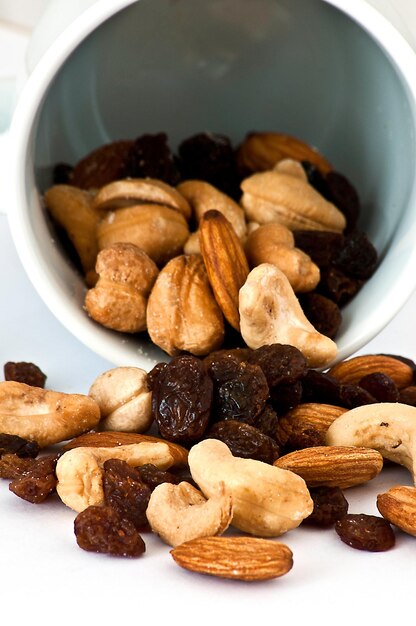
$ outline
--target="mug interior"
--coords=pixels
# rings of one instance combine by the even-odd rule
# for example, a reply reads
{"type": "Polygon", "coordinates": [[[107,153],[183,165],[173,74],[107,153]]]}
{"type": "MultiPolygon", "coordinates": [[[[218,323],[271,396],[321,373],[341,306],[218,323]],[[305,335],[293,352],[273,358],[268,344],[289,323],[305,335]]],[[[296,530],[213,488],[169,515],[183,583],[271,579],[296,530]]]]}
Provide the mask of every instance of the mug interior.
{"type": "Polygon", "coordinates": [[[25,156],[25,221],[42,275],[41,295],[65,325],[92,349],[115,364],[135,364],[147,369],[167,356],[143,339],[108,331],[88,319],[82,308],[85,287],[79,275],[69,264],[44,215],[39,193],[52,184],[52,168],[58,161],[73,164],[97,146],[119,139],[132,139],[144,133],[166,132],[172,150],[184,139],[203,130],[228,135],[236,146],[251,131],[279,131],[296,136],[318,148],[336,168],[351,180],[359,192],[363,208],[359,224],[377,248],[381,262],[377,272],[343,311],[343,322],[337,340],[340,358],[345,358],[368,341],[394,316],[401,301],[410,294],[409,275],[401,279],[411,259],[415,226],[414,178],[415,164],[415,100],[396,60],[362,26],[327,1],[311,0],[140,0],[121,10],[90,33],[58,69],[34,114],[25,156]]]}

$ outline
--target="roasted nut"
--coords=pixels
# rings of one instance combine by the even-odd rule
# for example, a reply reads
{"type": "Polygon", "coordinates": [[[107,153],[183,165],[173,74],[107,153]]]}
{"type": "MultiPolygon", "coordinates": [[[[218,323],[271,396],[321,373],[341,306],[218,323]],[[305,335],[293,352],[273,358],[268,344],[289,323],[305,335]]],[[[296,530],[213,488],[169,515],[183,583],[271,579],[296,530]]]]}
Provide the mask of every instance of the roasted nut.
{"type": "Polygon", "coordinates": [[[399,389],[406,387],[412,384],[413,378],[413,369],[410,365],[391,356],[374,354],[376,355],[366,355],[354,357],[343,361],[331,368],[328,373],[342,383],[347,383],[358,384],[363,377],[375,373],[382,373],[390,377],[399,389]]]}
{"type": "Polygon", "coordinates": [[[274,462],[275,466],[284,469],[289,470],[301,476],[309,487],[316,487],[320,486],[337,487],[343,489],[368,482],[379,474],[383,466],[383,458],[377,451],[367,448],[340,446],[319,446],[317,447],[310,447],[292,452],[281,457],[274,462]]]}
{"type": "Polygon", "coordinates": [[[199,236],[201,252],[215,298],[225,317],[231,326],[237,330],[240,329],[238,303],[238,293],[245,281],[249,272],[248,263],[241,243],[229,221],[219,211],[211,210],[203,214],[200,221],[199,236]]]}
{"type": "Polygon", "coordinates": [[[326,200],[308,183],[300,178],[275,169],[270,171],[254,174],[241,183],[243,194],[240,202],[244,209],[248,220],[252,220],[263,224],[271,222],[279,222],[292,229],[342,232],[345,228],[346,224],[345,216],[331,203],[326,200]]]}
{"type": "Polygon", "coordinates": [[[188,220],[191,215],[191,209],[186,199],[175,188],[160,180],[150,178],[142,179],[133,179],[131,178],[112,182],[100,189],[94,199],[93,205],[95,209],[113,211],[117,209],[140,204],[161,205],[176,210],[180,213],[188,220]]]}
{"type": "Polygon", "coordinates": [[[248,135],[237,151],[237,162],[241,171],[246,172],[257,172],[271,169],[275,164],[284,159],[291,159],[299,161],[308,161],[314,165],[324,174],[330,171],[332,168],[329,162],[314,148],[302,141],[292,136],[283,133],[267,132],[253,132],[248,135]]]}
{"type": "Polygon", "coordinates": [[[228,527],[231,521],[233,511],[231,494],[226,491],[223,483],[219,487],[218,493],[207,500],[202,493],[186,482],[182,482],[177,485],[163,483],[154,489],[150,498],[146,514],[152,530],[160,536],[168,545],[175,546],[196,538],[213,536],[222,534],[228,527]]]}
{"type": "Polygon", "coordinates": [[[269,263],[277,266],[287,277],[292,287],[295,292],[305,292],[313,290],[320,281],[320,270],[307,254],[295,247],[293,233],[283,225],[278,223],[268,223],[260,226],[249,235],[245,245],[245,250],[250,266],[254,267],[263,263],[269,263]]]}
{"type": "Polygon", "coordinates": [[[67,451],[59,458],[56,468],[58,483],[56,489],[61,500],[69,507],[78,512],[82,511],[91,505],[99,505],[103,503],[104,497],[102,479],[102,468],[105,461],[109,459],[118,459],[123,460],[133,467],[150,463],[162,469],[166,469],[174,465],[174,458],[167,443],[159,442],[155,443],[143,441],[144,442],[110,447],[77,447],[67,451]]]}
{"type": "Polygon", "coordinates": [[[44,198],[47,209],[57,224],[65,230],[78,255],[85,274],[94,268],[98,251],[97,232],[97,227],[102,214],[92,206],[93,194],[69,185],[55,185],[45,192],[44,198]]]}
{"type": "Polygon", "coordinates": [[[284,544],[270,540],[251,537],[211,537],[196,539],[186,542],[171,550],[171,554],[176,563],[182,567],[191,571],[223,578],[250,581],[266,580],[279,577],[287,573],[293,567],[293,555],[290,549],[284,544]]]}
{"type": "Polygon", "coordinates": [[[144,251],[129,243],[116,243],[101,251],[98,255],[96,265],[96,270],[99,277],[95,286],[86,292],[85,301],[85,308],[90,317],[104,326],[121,332],[136,333],[146,329],[146,312],[148,296],[158,274],[158,267],[144,251]]]}
{"type": "Polygon", "coordinates": [[[31,441],[36,441],[40,447],[45,447],[76,436],[95,427],[98,423],[100,418],[100,411],[96,402],[90,397],[79,394],[69,394],[47,390],[12,381],[0,382],[0,432],[18,436],[31,441]]]}
{"type": "MultiPolygon", "coordinates": [[[[189,180],[179,184],[177,188],[180,193],[187,199],[192,209],[196,223],[198,224],[203,214],[210,210],[217,210],[225,216],[231,224],[237,236],[241,239],[245,237],[247,229],[244,212],[240,206],[231,198],[212,185],[202,180],[189,180]]],[[[195,253],[199,251],[199,244],[198,233],[193,233],[185,246],[185,253],[195,253]]]]}
{"type": "Polygon", "coordinates": [[[309,367],[322,367],[329,364],[335,357],[337,352],[336,344],[329,338],[317,332],[305,316],[285,274],[274,265],[264,263],[253,269],[239,293],[239,306],[241,333],[247,345],[251,348],[255,349],[261,346],[276,343],[287,344],[297,347],[307,359],[309,367]]]}
{"type": "Polygon", "coordinates": [[[93,398],[100,407],[101,419],[98,427],[102,430],[133,432],[145,432],[150,426],[152,421],[151,410],[151,393],[147,384],[147,372],[137,367],[119,367],[106,371],[97,377],[89,389],[89,396],[93,398]]]}
{"type": "Polygon", "coordinates": [[[326,440],[328,445],[343,446],[363,446],[377,450],[381,453],[383,457],[406,467],[411,473],[414,481],[416,481],[416,407],[398,403],[377,403],[365,405],[349,410],[334,421],[327,431],[326,440]]]}
{"type": "Polygon", "coordinates": [[[219,484],[223,482],[226,489],[231,492],[234,510],[232,525],[245,532],[264,537],[276,537],[297,526],[313,511],[313,503],[303,479],[293,473],[256,460],[234,457],[225,443],[218,440],[206,439],[191,448],[188,459],[192,477],[208,499],[219,493],[219,484]]]}
{"type": "Polygon", "coordinates": [[[416,488],[408,486],[396,486],[377,496],[377,508],[383,517],[403,531],[411,535],[416,536],[416,488]]]}
{"type": "Polygon", "coordinates": [[[147,327],[151,340],[171,356],[179,354],[184,351],[197,355],[205,355],[221,346],[224,336],[224,321],[222,313],[214,297],[202,258],[198,255],[181,255],[171,260],[161,271],[154,285],[148,301],[147,310],[147,327]]]}
{"type": "Polygon", "coordinates": [[[115,211],[110,211],[99,223],[97,229],[98,245],[100,250],[118,242],[125,242],[134,244],[146,252],[158,266],[162,266],[172,258],[181,253],[184,245],[189,236],[189,229],[186,220],[180,212],[175,209],[155,204],[142,204],[119,209],[115,211]]]}

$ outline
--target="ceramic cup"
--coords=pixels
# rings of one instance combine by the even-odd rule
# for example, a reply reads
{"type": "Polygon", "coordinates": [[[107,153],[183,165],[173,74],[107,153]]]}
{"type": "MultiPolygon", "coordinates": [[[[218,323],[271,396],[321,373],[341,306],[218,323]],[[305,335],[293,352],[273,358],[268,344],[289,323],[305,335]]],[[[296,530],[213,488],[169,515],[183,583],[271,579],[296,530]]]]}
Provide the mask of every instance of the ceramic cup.
{"type": "Polygon", "coordinates": [[[143,133],[167,132],[173,150],[182,139],[205,130],[227,134],[236,145],[251,130],[274,130],[291,134],[317,147],[339,171],[345,174],[357,187],[364,207],[359,227],[367,233],[380,254],[380,266],[353,301],[343,309],[343,323],[337,338],[340,359],[349,356],[375,336],[394,316],[413,291],[416,280],[416,191],[415,187],[416,83],[415,58],[411,47],[389,21],[365,1],[353,0],[148,0],[81,2],[82,10],[76,17],[66,3],[58,1],[39,29],[54,34],[52,44],[39,35],[32,47],[33,67],[19,100],[12,124],[8,205],[13,237],[24,266],[37,291],[54,314],[80,340],[112,363],[149,368],[167,356],[138,336],[128,336],[104,329],[89,319],[83,309],[84,283],[68,262],[45,216],[40,194],[50,185],[52,168],[58,162],[74,163],[94,148],[115,139],[134,138],[143,133]]]}

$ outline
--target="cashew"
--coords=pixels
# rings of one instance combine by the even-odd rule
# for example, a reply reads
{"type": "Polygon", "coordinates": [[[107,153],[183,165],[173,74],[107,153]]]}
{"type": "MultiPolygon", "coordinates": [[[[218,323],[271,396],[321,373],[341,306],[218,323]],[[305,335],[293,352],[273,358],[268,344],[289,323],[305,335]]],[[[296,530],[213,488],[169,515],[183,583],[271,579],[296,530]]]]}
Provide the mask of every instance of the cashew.
{"type": "Polygon", "coordinates": [[[304,182],[308,182],[307,174],[300,161],[291,158],[287,158],[280,161],[278,161],[272,169],[279,172],[294,176],[304,181],[304,182]]]}
{"type": "Polygon", "coordinates": [[[234,510],[231,524],[244,532],[263,537],[275,537],[298,526],[312,512],[313,504],[304,480],[290,471],[281,469],[256,460],[234,457],[226,444],[218,440],[206,439],[191,448],[188,459],[192,477],[208,499],[220,492],[219,485],[223,482],[226,489],[231,492],[234,510]]]}
{"type": "Polygon", "coordinates": [[[100,410],[98,404],[90,397],[80,394],[68,394],[47,390],[13,381],[0,382],[0,433],[16,435],[29,440],[35,441],[42,447],[49,446],[79,435],[93,428],[98,424],[100,417],[100,410]]]}
{"type": "Polygon", "coordinates": [[[145,432],[150,426],[152,421],[151,408],[151,392],[147,385],[147,371],[136,367],[119,367],[107,371],[98,376],[90,388],[89,394],[99,405],[102,419],[99,424],[100,430],[107,430],[127,432],[145,432]]]}
{"type": "Polygon", "coordinates": [[[186,482],[182,482],[178,485],[163,483],[156,487],[151,496],[146,513],[149,522],[153,531],[159,535],[165,542],[174,547],[192,539],[222,534],[228,527],[231,521],[233,511],[231,494],[226,491],[224,484],[220,483],[217,493],[207,500],[203,497],[202,493],[186,482]]]}
{"type": "Polygon", "coordinates": [[[116,447],[77,447],[66,452],[59,458],[56,468],[56,474],[58,479],[57,492],[62,501],[69,507],[76,511],[80,512],[91,505],[101,505],[104,500],[102,481],[102,466],[107,459],[118,459],[123,460],[133,467],[150,463],[155,465],[161,469],[167,469],[175,463],[168,445],[163,443],[144,443],[123,445],[116,447]]]}
{"type": "Polygon", "coordinates": [[[322,367],[328,365],[335,357],[337,353],[337,346],[331,339],[319,333],[308,320],[304,314],[291,286],[285,274],[274,265],[267,263],[263,263],[252,270],[249,274],[245,283],[239,293],[240,330],[244,340],[249,347],[255,349],[261,346],[275,343],[290,344],[299,349],[307,359],[309,367],[322,367]]]}
{"type": "Polygon", "coordinates": [[[377,403],[357,407],[344,413],[333,422],[327,431],[326,440],[329,445],[360,446],[372,448],[379,451],[385,458],[404,466],[411,472],[413,479],[416,485],[416,407],[398,403],[377,403]]]}

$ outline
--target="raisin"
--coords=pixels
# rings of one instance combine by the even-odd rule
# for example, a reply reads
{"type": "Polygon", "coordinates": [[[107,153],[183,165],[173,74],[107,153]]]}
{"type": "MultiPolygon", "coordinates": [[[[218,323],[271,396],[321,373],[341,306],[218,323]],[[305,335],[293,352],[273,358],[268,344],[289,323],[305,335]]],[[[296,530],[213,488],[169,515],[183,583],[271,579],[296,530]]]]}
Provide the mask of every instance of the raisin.
{"type": "Polygon", "coordinates": [[[181,482],[182,478],[170,472],[162,470],[152,464],[145,464],[135,468],[137,472],[140,476],[141,481],[147,485],[150,489],[152,491],[159,485],[166,482],[172,484],[178,484],[181,482]]]}
{"type": "Polygon", "coordinates": [[[407,387],[400,390],[399,397],[399,402],[405,404],[411,405],[412,406],[416,406],[416,386],[411,386],[407,387]]]}
{"type": "Polygon", "coordinates": [[[327,231],[311,231],[295,230],[293,233],[296,246],[308,254],[316,265],[322,270],[331,268],[333,259],[337,254],[339,250],[344,244],[344,236],[340,234],[327,231]]]}
{"type": "Polygon", "coordinates": [[[284,447],[284,453],[286,454],[290,452],[306,448],[326,445],[325,436],[323,433],[312,426],[306,426],[291,431],[284,447]]]}
{"type": "Polygon", "coordinates": [[[369,393],[375,398],[377,402],[399,402],[399,391],[393,380],[386,374],[379,372],[375,372],[365,376],[359,381],[358,385],[369,393]]]}
{"type": "Polygon", "coordinates": [[[323,295],[334,301],[340,307],[348,303],[358,292],[363,285],[363,281],[348,276],[340,270],[334,267],[332,267],[321,271],[321,278],[316,290],[323,295]]]}
{"type": "Polygon", "coordinates": [[[37,365],[29,362],[7,362],[4,366],[4,376],[6,381],[14,381],[27,384],[27,385],[44,388],[46,380],[46,376],[37,365]]]}
{"type": "Polygon", "coordinates": [[[354,228],[358,220],[360,214],[361,208],[359,196],[355,188],[345,175],[333,170],[326,174],[325,178],[326,190],[326,198],[336,205],[339,210],[344,214],[347,222],[347,229],[350,230],[354,228]]]}
{"type": "Polygon", "coordinates": [[[301,402],[303,391],[302,381],[298,381],[291,384],[283,384],[273,387],[270,391],[270,401],[274,409],[278,415],[284,415],[290,410],[294,408],[301,402]]]}
{"type": "Polygon", "coordinates": [[[339,406],[341,406],[350,409],[363,405],[376,403],[376,398],[370,393],[358,385],[352,384],[347,384],[345,383],[340,385],[340,389],[339,406]]]}
{"type": "Polygon", "coordinates": [[[385,551],[393,547],[395,543],[395,536],[392,528],[388,522],[383,518],[377,516],[362,514],[348,514],[336,521],[335,528],[336,532],[344,543],[356,549],[374,552],[385,551]]]}
{"type": "Polygon", "coordinates": [[[14,494],[27,501],[36,504],[44,501],[55,490],[57,482],[55,471],[58,455],[50,455],[39,459],[35,460],[31,468],[21,476],[15,479],[10,483],[9,488],[14,494]]]}
{"type": "Polygon", "coordinates": [[[270,388],[283,384],[291,384],[297,382],[306,373],[307,367],[307,361],[303,354],[294,346],[282,344],[266,345],[252,351],[248,357],[248,362],[259,366],[263,372],[270,388]]]}
{"type": "Polygon", "coordinates": [[[310,369],[302,380],[302,403],[308,403],[313,402],[340,406],[340,389],[341,385],[338,380],[329,374],[310,369]]]}
{"type": "Polygon", "coordinates": [[[15,435],[5,434],[0,434],[0,458],[6,454],[15,454],[21,458],[36,458],[39,453],[40,448],[37,442],[33,441],[30,441],[15,435]]]}
{"type": "Polygon", "coordinates": [[[314,292],[303,294],[298,298],[305,315],[318,332],[333,339],[335,338],[342,322],[342,315],[338,306],[335,302],[324,296],[314,292]]]}
{"type": "Polygon", "coordinates": [[[64,184],[71,184],[72,175],[73,167],[66,163],[58,163],[53,167],[52,178],[53,185],[64,184]]]}
{"type": "Polygon", "coordinates": [[[147,375],[147,385],[150,390],[153,390],[156,381],[160,374],[162,374],[166,367],[167,367],[167,363],[165,362],[160,362],[155,365],[150,371],[147,375]]]}
{"type": "Polygon", "coordinates": [[[129,153],[134,141],[126,140],[119,140],[99,147],[88,154],[76,164],[73,170],[71,180],[71,184],[82,189],[97,189],[111,182],[124,178],[128,176],[128,170],[127,168],[129,153]]]}
{"type": "Polygon", "coordinates": [[[278,428],[279,418],[276,412],[270,403],[266,403],[266,404],[262,412],[258,415],[252,425],[257,428],[263,433],[274,439],[276,438],[277,430],[278,428]]]}
{"type": "Polygon", "coordinates": [[[313,164],[307,160],[303,160],[301,163],[306,174],[308,182],[319,193],[325,198],[328,199],[329,192],[325,177],[321,173],[319,169],[313,164]]]}
{"type": "Polygon", "coordinates": [[[348,503],[342,491],[339,487],[332,487],[322,486],[320,487],[310,488],[309,490],[314,506],[311,515],[304,520],[304,523],[322,527],[328,527],[333,525],[340,519],[346,515],[348,511],[348,503]]]}
{"type": "Polygon", "coordinates": [[[32,458],[22,458],[14,454],[5,454],[0,457],[0,478],[13,480],[14,479],[22,476],[33,468],[36,460],[32,458]]]}
{"type": "Polygon", "coordinates": [[[224,420],[214,424],[208,433],[208,437],[223,441],[229,448],[234,456],[261,461],[265,463],[272,464],[279,456],[280,451],[276,442],[270,437],[264,434],[258,429],[246,423],[234,420],[224,420]]]}
{"type": "Polygon", "coordinates": [[[74,530],[77,542],[80,547],[85,550],[94,552],[127,557],[136,557],[142,555],[145,551],[145,545],[143,540],[134,525],[128,520],[122,518],[116,510],[109,506],[91,506],[86,509],[77,515],[74,522],[74,530]]]}
{"type": "Polygon", "coordinates": [[[204,357],[204,362],[209,372],[213,366],[215,370],[215,364],[219,359],[220,363],[224,357],[229,358],[235,362],[241,362],[249,360],[249,358],[253,350],[249,348],[234,348],[230,349],[223,349],[215,351],[204,357]]]}
{"type": "Polygon", "coordinates": [[[119,459],[110,459],[104,462],[103,469],[103,487],[105,503],[115,509],[123,519],[127,519],[139,530],[143,530],[148,528],[148,523],[146,515],[146,511],[151,493],[150,487],[143,482],[139,471],[135,467],[130,467],[128,463],[119,459]]]}
{"type": "Polygon", "coordinates": [[[202,361],[196,357],[189,355],[183,355],[174,358],[159,374],[153,382],[152,395],[152,412],[162,437],[170,441],[189,442],[199,440],[203,436],[209,421],[213,396],[213,382],[208,374],[202,361]]]}
{"type": "Polygon", "coordinates": [[[180,173],[176,162],[167,142],[167,135],[163,133],[145,134],[136,139],[130,149],[128,154],[126,167],[128,172],[128,176],[135,178],[143,178],[148,177],[161,180],[168,184],[174,186],[178,184],[180,180],[180,173]]]}
{"type": "Polygon", "coordinates": [[[182,179],[200,179],[210,183],[225,193],[238,200],[241,194],[234,150],[228,137],[218,134],[205,132],[197,134],[184,140],[179,146],[180,167],[182,179]]]}
{"type": "Polygon", "coordinates": [[[341,271],[348,277],[359,280],[367,280],[375,271],[378,259],[377,252],[365,233],[356,231],[345,238],[344,246],[340,249],[333,261],[335,268],[341,271]]]}
{"type": "Polygon", "coordinates": [[[232,419],[237,419],[251,424],[263,410],[269,395],[269,389],[266,378],[261,368],[257,365],[241,362],[242,363],[225,358],[221,361],[216,361],[215,368],[211,367],[210,373],[214,370],[215,381],[214,402],[213,412],[215,420],[232,419]]]}

